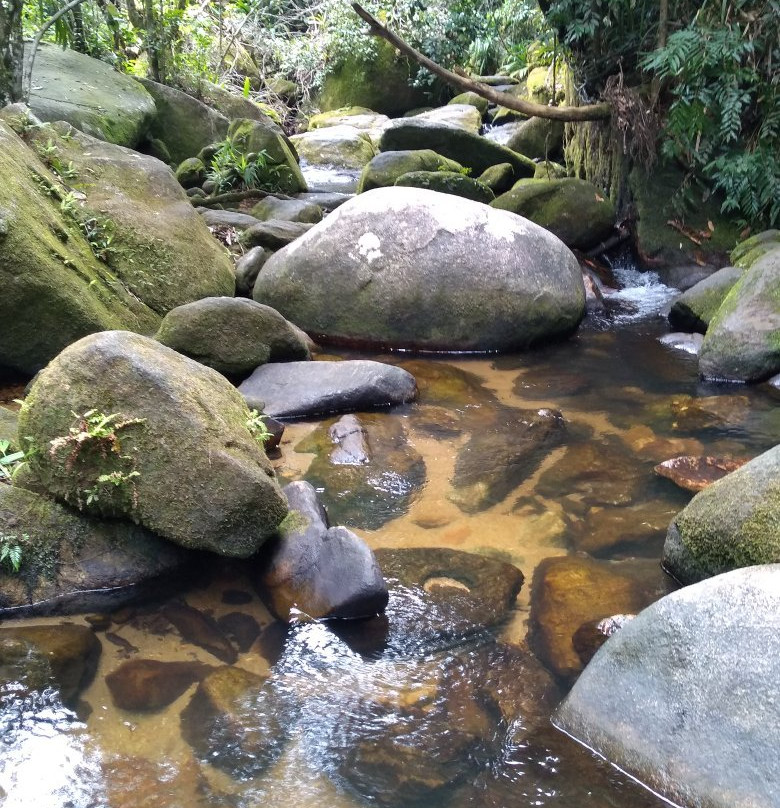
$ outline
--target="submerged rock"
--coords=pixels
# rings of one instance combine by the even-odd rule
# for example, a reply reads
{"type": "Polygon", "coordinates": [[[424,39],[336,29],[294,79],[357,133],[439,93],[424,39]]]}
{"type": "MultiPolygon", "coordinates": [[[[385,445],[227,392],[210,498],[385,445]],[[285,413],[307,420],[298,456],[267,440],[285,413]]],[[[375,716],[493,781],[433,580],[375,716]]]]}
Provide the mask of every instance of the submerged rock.
{"type": "Polygon", "coordinates": [[[273,306],[317,339],[388,346],[457,350],[513,350],[573,333],[584,313],[585,297],[581,273],[574,257],[557,238],[520,217],[468,200],[421,189],[393,187],[376,189],[350,200],[288,248],[279,251],[266,263],[254,287],[254,299],[273,306]]]}
{"type": "Polygon", "coordinates": [[[360,414],[358,423],[364,432],[369,451],[368,462],[343,463],[341,438],[326,425],[321,426],[310,436],[295,447],[296,451],[317,453],[305,475],[306,480],[321,492],[320,496],[333,522],[357,528],[376,529],[406,512],[426,481],[425,464],[420,454],[409,444],[402,423],[397,419],[379,414],[360,414]]]}
{"type": "Polygon", "coordinates": [[[710,485],[744,465],[748,461],[744,459],[737,460],[728,458],[680,456],[665,461],[655,466],[654,470],[659,476],[666,477],[685,490],[695,492],[701,491],[710,485]]]}
{"type": "Polygon", "coordinates": [[[147,338],[125,332],[103,332],[83,339],[66,349],[39,374],[32,386],[20,422],[23,434],[31,436],[40,451],[29,461],[32,476],[59,499],[92,513],[129,517],[165,538],[186,546],[239,557],[252,555],[286,515],[287,507],[270,464],[248,426],[249,413],[240,394],[219,374],[147,338]],[[91,411],[99,421],[108,418],[98,430],[86,421],[91,411]]]}
{"type": "MultiPolygon", "coordinates": [[[[0,691],[5,691],[9,682],[18,683],[24,692],[41,691],[52,686],[58,689],[63,702],[72,703],[84,688],[88,686],[94,676],[102,648],[93,630],[85,626],[68,623],[0,628],[0,691]]],[[[19,688],[14,688],[16,696],[20,695],[19,688]]]]}
{"type": "Polygon", "coordinates": [[[675,804],[725,808],[774,805],[778,770],[776,750],[780,741],[780,718],[777,711],[765,709],[775,699],[780,655],[780,565],[767,565],[731,572],[683,589],[656,602],[615,634],[594,657],[554,717],[555,724],[675,804]]]}
{"type": "Polygon", "coordinates": [[[635,613],[675,588],[674,584],[660,569],[656,560],[635,560],[615,562],[597,561],[584,556],[564,557],[545,559],[535,570],[532,588],[531,621],[531,642],[544,664],[561,679],[572,680],[582,671],[583,664],[573,644],[573,635],[583,623],[622,613],[635,613]]]}
{"type": "Polygon", "coordinates": [[[277,418],[289,418],[348,411],[356,411],[380,408],[412,401],[416,396],[416,383],[413,376],[400,368],[369,360],[349,360],[337,362],[287,362],[282,364],[261,366],[238,387],[250,407],[264,410],[267,414],[277,418]]]}
{"type": "Polygon", "coordinates": [[[211,666],[198,662],[177,661],[169,662],[152,659],[138,659],[125,662],[105,677],[114,705],[120,709],[139,711],[157,711],[170,704],[191,686],[213,670],[211,666]]]}
{"type": "Polygon", "coordinates": [[[459,451],[452,480],[453,491],[448,497],[467,513],[478,512],[502,501],[509,493],[534,472],[547,453],[561,442],[565,435],[565,426],[561,412],[545,409],[538,411],[501,408],[494,423],[488,424],[484,429],[474,432],[469,440],[459,451]]]}
{"type": "Polygon", "coordinates": [[[310,359],[309,350],[298,331],[274,309],[247,299],[221,297],[203,299],[171,310],[163,320],[155,338],[163,344],[228,376],[244,376],[266,362],[279,362],[310,359]]]}
{"type": "Polygon", "coordinates": [[[183,603],[172,602],[165,605],[162,615],[173,624],[185,641],[202,648],[223,662],[230,664],[236,663],[238,657],[237,652],[219,627],[215,620],[199,610],[183,603]]]}
{"type": "Polygon", "coordinates": [[[0,532],[8,541],[21,547],[21,566],[18,574],[0,571],[0,615],[27,615],[56,613],[74,613],[97,609],[115,608],[158,588],[164,580],[170,581],[192,561],[186,551],[135,524],[118,520],[101,520],[70,509],[47,497],[19,488],[0,484],[0,532]]]}
{"type": "Polygon", "coordinates": [[[181,728],[183,737],[201,759],[239,779],[256,776],[269,767],[281,753],[284,740],[284,730],[278,714],[279,705],[263,678],[237,667],[221,667],[202,680],[188,705],[181,714],[181,728]]]}
{"type": "Polygon", "coordinates": [[[744,566],[771,563],[780,559],[780,447],[776,446],[699,492],[670,524],[664,548],[663,564],[675,578],[687,584],[744,566]]]}
{"type": "Polygon", "coordinates": [[[327,515],[318,501],[314,488],[307,482],[294,482],[284,488],[291,514],[280,529],[279,536],[268,544],[264,552],[258,577],[259,588],[270,611],[280,620],[289,621],[296,611],[315,619],[357,618],[374,616],[385,609],[388,599],[388,591],[373,552],[358,536],[343,527],[329,527],[327,515]]]}

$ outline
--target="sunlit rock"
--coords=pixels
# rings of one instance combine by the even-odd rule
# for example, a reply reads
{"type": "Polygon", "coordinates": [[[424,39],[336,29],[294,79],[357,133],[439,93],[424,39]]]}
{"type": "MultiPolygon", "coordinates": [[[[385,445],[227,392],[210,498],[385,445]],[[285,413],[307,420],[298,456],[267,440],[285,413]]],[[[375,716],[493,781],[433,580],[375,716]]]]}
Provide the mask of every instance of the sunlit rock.
{"type": "Polygon", "coordinates": [[[664,598],[646,609],[608,640],[587,667],[553,719],[558,726],[675,804],[733,808],[737,806],[767,806],[775,803],[778,766],[776,751],[780,742],[780,715],[771,707],[777,695],[777,661],[780,656],[780,565],[767,565],[731,572],[683,589],[664,598]]]}
{"type": "Polygon", "coordinates": [[[677,485],[687,491],[698,492],[744,465],[748,459],[736,459],[704,456],[706,457],[679,456],[662,462],[654,467],[654,471],[660,476],[670,479],[677,485]]]}

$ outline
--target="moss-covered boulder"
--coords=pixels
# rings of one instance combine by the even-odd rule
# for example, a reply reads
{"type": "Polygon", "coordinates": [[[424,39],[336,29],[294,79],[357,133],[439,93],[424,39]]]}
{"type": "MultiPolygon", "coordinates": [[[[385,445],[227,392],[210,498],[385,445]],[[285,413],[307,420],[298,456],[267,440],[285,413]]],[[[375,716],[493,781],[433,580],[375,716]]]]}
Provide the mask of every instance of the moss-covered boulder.
{"type": "Polygon", "coordinates": [[[699,354],[699,370],[704,377],[739,382],[761,382],[780,372],[780,247],[758,259],[742,276],[732,288],[711,320],[699,354]]]}
{"type": "Polygon", "coordinates": [[[155,337],[161,343],[228,376],[244,376],[267,361],[290,361],[310,359],[308,347],[297,330],[274,309],[244,298],[217,297],[203,299],[172,310],[166,315],[155,337]]]}
{"type": "Polygon", "coordinates": [[[314,224],[322,220],[323,214],[322,208],[316,203],[298,199],[283,199],[272,196],[268,196],[252,207],[251,216],[260,221],[267,221],[276,220],[314,224]]]}
{"type": "Polygon", "coordinates": [[[230,120],[224,115],[183,91],[146,79],[137,79],[153,99],[157,111],[150,130],[150,136],[164,143],[173,161],[177,164],[188,158],[196,156],[207,145],[225,139],[230,120]]]}
{"type": "Polygon", "coordinates": [[[696,244],[667,223],[680,219],[679,210],[680,194],[685,178],[684,172],[674,166],[660,165],[648,173],[636,166],[629,175],[629,187],[637,212],[637,245],[642,259],[649,261],[651,265],[689,265],[706,260],[718,267],[729,264],[728,254],[739,238],[740,228],[729,216],[721,213],[719,199],[708,192],[691,189],[693,196],[687,208],[684,224],[693,231],[710,235],[698,239],[696,244]],[[715,229],[710,231],[710,221],[715,229]]]}
{"type": "Polygon", "coordinates": [[[487,113],[488,107],[488,103],[487,99],[471,91],[468,91],[457,95],[448,102],[451,105],[459,105],[464,104],[473,106],[479,111],[481,116],[483,116],[487,113]]]}
{"type": "Polygon", "coordinates": [[[477,179],[481,183],[487,186],[493,192],[494,197],[507,191],[511,188],[514,183],[514,171],[509,163],[504,163],[492,166],[484,171],[477,179]]]}
{"type": "Polygon", "coordinates": [[[192,92],[194,96],[230,120],[241,118],[258,121],[282,133],[282,129],[279,125],[266,111],[261,105],[242,95],[238,95],[212,82],[200,78],[192,92]]]}
{"type": "Polygon", "coordinates": [[[494,194],[488,186],[479,181],[466,176],[458,172],[430,171],[421,171],[405,173],[395,181],[396,186],[421,188],[462,197],[471,200],[488,204],[495,198],[494,194]]]}
{"type": "Polygon", "coordinates": [[[532,159],[545,160],[558,155],[562,149],[564,122],[536,117],[532,117],[519,126],[505,144],[510,149],[532,159]]]}
{"type": "Polygon", "coordinates": [[[615,221],[615,208],[611,201],[601,194],[595,186],[584,180],[568,178],[559,180],[525,179],[516,183],[511,190],[498,197],[490,205],[495,208],[507,210],[529,219],[553,233],[569,247],[580,249],[587,249],[599,243],[612,232],[615,221]]]}
{"type": "Polygon", "coordinates": [[[326,127],[348,125],[362,131],[380,131],[391,121],[388,116],[360,106],[349,106],[314,114],[308,121],[308,131],[326,127]]]}
{"type": "Polygon", "coordinates": [[[189,548],[208,549],[228,556],[251,556],[283,519],[288,509],[269,463],[249,425],[250,414],[239,393],[221,375],[148,338],[126,332],[112,331],[88,336],[66,349],[41,372],[30,389],[19,427],[40,450],[30,459],[30,475],[59,499],[89,513],[128,517],[159,535],[189,548]]]}
{"type": "Polygon", "coordinates": [[[0,531],[7,541],[21,548],[20,570],[16,574],[3,567],[0,573],[0,615],[11,616],[110,610],[171,584],[175,574],[181,572],[190,559],[185,550],[128,521],[99,519],[80,513],[45,496],[14,486],[0,485],[0,531]]]}
{"type": "Polygon", "coordinates": [[[534,176],[535,179],[562,179],[567,177],[567,170],[565,166],[556,162],[548,160],[542,160],[537,164],[534,176]]]}
{"type": "Polygon", "coordinates": [[[3,330],[0,340],[0,365],[32,375],[67,345],[87,334],[104,329],[121,328],[144,332],[154,331],[159,321],[158,315],[134,295],[111,268],[96,257],[82,229],[73,217],[63,215],[62,204],[68,193],[37,157],[12,130],[0,121],[0,255],[0,287],[2,291],[3,330]]]}
{"type": "Polygon", "coordinates": [[[275,167],[276,180],[281,190],[287,193],[307,192],[307,186],[300,169],[297,155],[287,138],[278,131],[278,127],[273,127],[264,123],[247,119],[236,119],[230,123],[227,136],[238,150],[245,155],[253,153],[258,154],[264,151],[270,164],[275,167]]]}
{"type": "Polygon", "coordinates": [[[301,158],[311,165],[329,165],[341,168],[362,169],[374,156],[376,152],[370,136],[365,132],[350,125],[333,125],[312,130],[308,132],[292,136],[292,140],[301,158]]]}
{"type": "Polygon", "coordinates": [[[373,40],[371,54],[356,53],[343,60],[326,74],[318,100],[318,106],[325,111],[352,106],[362,106],[389,116],[401,115],[411,109],[425,105],[428,99],[423,89],[411,86],[417,67],[407,59],[399,56],[393,46],[382,40],[373,40]]]}
{"type": "Polygon", "coordinates": [[[90,627],[68,623],[29,626],[5,627],[0,630],[0,681],[4,685],[11,682],[18,683],[13,695],[19,697],[21,692],[42,691],[49,687],[57,688],[63,701],[73,704],[79,694],[93,679],[102,649],[100,642],[90,627]]]}
{"type": "Polygon", "coordinates": [[[350,200],[288,247],[279,251],[266,263],[255,284],[253,298],[274,307],[317,340],[357,342],[384,346],[449,350],[514,350],[573,333],[584,314],[584,289],[578,261],[558,238],[521,217],[469,200],[422,189],[394,187],[376,189],[350,200]]]}
{"type": "Polygon", "coordinates": [[[739,243],[731,252],[731,260],[734,266],[744,269],[749,268],[752,264],[766,253],[780,247],[780,230],[767,230],[750,237],[739,243]]]}
{"type": "Polygon", "coordinates": [[[50,122],[64,120],[80,130],[99,139],[124,146],[135,147],[144,139],[157,114],[154,99],[144,88],[131,78],[115,70],[107,63],[51,43],[41,43],[35,59],[29,104],[32,111],[39,119],[50,122]]]}
{"type": "Polygon", "coordinates": [[[206,168],[201,160],[196,157],[190,157],[181,162],[177,168],[175,174],[177,181],[186,189],[201,185],[206,177],[206,168]]]}
{"type": "Polygon", "coordinates": [[[202,297],[234,294],[235,286],[232,262],[224,249],[213,237],[168,167],[155,159],[90,137],[79,132],[63,130],[59,134],[41,133],[35,136],[46,143],[51,140],[64,164],[72,163],[77,176],[69,180],[69,184],[85,195],[83,206],[77,205],[74,211],[86,229],[91,218],[95,221],[88,229],[96,251],[102,252],[105,262],[129,292],[161,316],[172,308],[202,297]]]}
{"type": "Polygon", "coordinates": [[[411,172],[426,171],[444,171],[461,173],[464,167],[460,164],[441,155],[430,149],[387,151],[378,154],[366,165],[362,172],[357,189],[358,193],[381,187],[393,186],[400,176],[411,172]]]}
{"type": "Polygon", "coordinates": [[[698,493],[670,524],[664,548],[663,564],[681,583],[688,584],[731,570],[756,564],[780,562],[780,447],[774,447],[698,493]]]}
{"type": "Polygon", "coordinates": [[[433,123],[417,118],[406,118],[396,122],[386,129],[380,141],[380,152],[390,151],[430,149],[471,169],[476,176],[491,166],[502,163],[509,163],[514,169],[516,178],[533,176],[535,165],[532,160],[473,133],[447,125],[433,123]]]}
{"type": "Polygon", "coordinates": [[[742,276],[743,270],[733,267],[725,267],[697,283],[681,295],[673,304],[668,316],[670,324],[675,330],[705,334],[709,324],[730,291],[742,276]]]}

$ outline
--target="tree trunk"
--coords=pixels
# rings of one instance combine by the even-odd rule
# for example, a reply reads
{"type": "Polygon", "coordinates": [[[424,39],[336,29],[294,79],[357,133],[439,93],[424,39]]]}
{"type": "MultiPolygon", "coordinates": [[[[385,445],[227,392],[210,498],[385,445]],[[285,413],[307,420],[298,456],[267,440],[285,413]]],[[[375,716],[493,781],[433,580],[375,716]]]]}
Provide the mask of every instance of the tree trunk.
{"type": "Polygon", "coordinates": [[[353,1],[352,8],[369,26],[369,33],[384,39],[403,54],[416,61],[425,68],[462,92],[472,91],[494,103],[532,116],[568,122],[575,121],[602,120],[610,117],[611,109],[609,104],[600,104],[561,108],[548,106],[528,101],[509,94],[497,91],[493,88],[469,78],[463,74],[450,71],[442,67],[411,47],[398,36],[389,30],[357,3],[353,1]]]}
{"type": "Polygon", "coordinates": [[[0,108],[23,98],[24,46],[22,31],[22,0],[0,0],[0,108]]]}

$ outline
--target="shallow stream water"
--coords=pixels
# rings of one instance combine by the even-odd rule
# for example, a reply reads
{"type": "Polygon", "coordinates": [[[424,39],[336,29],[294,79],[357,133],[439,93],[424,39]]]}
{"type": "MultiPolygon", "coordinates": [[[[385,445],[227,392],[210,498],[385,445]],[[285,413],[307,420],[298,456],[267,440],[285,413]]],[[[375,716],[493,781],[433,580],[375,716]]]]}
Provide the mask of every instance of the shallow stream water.
{"type": "MultiPolygon", "coordinates": [[[[703,384],[697,379],[696,358],[658,344],[667,326],[657,312],[672,292],[642,276],[640,285],[619,295],[632,313],[590,318],[570,341],[521,355],[424,357],[399,354],[379,358],[406,366],[419,377],[420,401],[366,418],[373,427],[404,435],[404,447],[423,458],[424,476],[387,468],[364,493],[327,489],[332,514],[376,513],[375,526],[352,524],[373,548],[443,547],[509,561],[525,573],[525,583],[506,620],[494,628],[460,637],[447,632],[447,610],[437,614],[414,590],[396,587],[391,597],[387,635],[372,649],[325,624],[302,620],[286,634],[275,627],[239,563],[219,565],[183,592],[160,593],[160,602],[121,611],[99,635],[104,647],[97,675],[74,712],[63,707],[55,692],[21,700],[5,693],[0,762],[0,803],[4,808],[266,806],[277,808],[354,808],[371,804],[404,808],[425,792],[424,776],[452,781],[416,804],[451,808],[537,806],[651,807],[666,804],[550,727],[549,713],[572,679],[564,674],[554,681],[546,670],[556,642],[571,652],[571,633],[593,616],[592,589],[543,598],[541,573],[551,558],[565,558],[603,570],[630,569],[631,589],[659,596],[672,582],[663,582],[658,565],[666,527],[691,496],[653,473],[654,464],[681,454],[750,457],[778,443],[780,420],[775,391],[703,384]],[[181,737],[183,720],[197,735],[198,711],[190,706],[194,685],[164,709],[141,712],[115,708],[105,677],[128,659],[199,661],[215,667],[223,664],[205,649],[184,640],[163,615],[166,594],[216,618],[238,611],[255,619],[262,632],[235,664],[265,678],[265,702],[248,705],[262,723],[273,710],[278,744],[265,767],[250,765],[239,732],[215,743],[205,758],[181,737]],[[566,434],[527,467],[515,486],[467,504],[452,492],[458,459],[476,436],[497,440],[473,444],[487,465],[511,436],[517,410],[536,412],[548,408],[561,412],[566,434]],[[489,683],[499,711],[475,707],[489,683]],[[397,760],[376,759],[389,735],[397,760]]],[[[276,465],[283,482],[307,476],[319,421],[288,424],[276,465]]],[[[437,583],[458,589],[458,580],[437,583]]],[[[84,617],[58,618],[80,624],[84,617]]]]}

